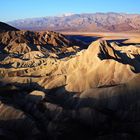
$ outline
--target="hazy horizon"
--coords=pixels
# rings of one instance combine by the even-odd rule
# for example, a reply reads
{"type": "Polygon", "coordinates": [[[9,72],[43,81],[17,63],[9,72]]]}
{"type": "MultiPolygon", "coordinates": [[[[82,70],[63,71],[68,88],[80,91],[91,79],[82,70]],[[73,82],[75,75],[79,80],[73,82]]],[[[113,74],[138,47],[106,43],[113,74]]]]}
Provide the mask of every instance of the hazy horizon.
{"type": "Polygon", "coordinates": [[[117,1],[106,0],[102,1],[94,0],[89,0],[85,1],[81,0],[73,1],[75,0],[67,1],[63,0],[57,1],[53,0],[49,1],[47,0],[43,0],[37,1],[39,0],[34,0],[26,1],[28,0],[21,1],[15,0],[13,1],[7,0],[1,2],[0,15],[0,21],[6,22],[14,20],[30,18],[44,17],[49,16],[58,16],[67,13],[81,14],[82,13],[106,13],[110,12],[121,13],[136,14],[140,14],[140,8],[139,10],[140,1],[133,1],[129,0],[127,1],[128,2],[119,0],[117,1]]]}
{"type": "Polygon", "coordinates": [[[39,16],[39,17],[34,16],[36,17],[28,17],[16,19],[10,20],[8,21],[8,20],[4,22],[8,22],[7,23],[13,21],[15,21],[18,20],[16,21],[21,20],[32,19],[43,18],[47,17],[45,18],[50,17],[55,17],[68,16],[79,14],[96,14],[100,13],[105,14],[113,13],[120,14],[130,14],[135,15],[136,14],[140,15],[140,13],[133,13],[119,12],[115,12],[112,11],[108,12],[94,12],[88,13],[90,12],[86,13],[87,12],[83,13],[63,13],[55,15],[39,16]]]}

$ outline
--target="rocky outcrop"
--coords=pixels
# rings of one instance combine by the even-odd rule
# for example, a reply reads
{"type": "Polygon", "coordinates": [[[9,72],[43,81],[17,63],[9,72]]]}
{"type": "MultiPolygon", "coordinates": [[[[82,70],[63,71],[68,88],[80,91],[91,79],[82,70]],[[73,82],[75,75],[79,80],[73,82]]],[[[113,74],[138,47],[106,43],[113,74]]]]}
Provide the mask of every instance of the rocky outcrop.
{"type": "Polygon", "coordinates": [[[63,35],[52,32],[13,31],[11,32],[6,32],[1,34],[1,43],[3,44],[0,61],[0,139],[21,140],[47,140],[63,140],[79,139],[83,140],[88,139],[103,140],[134,139],[139,140],[140,136],[140,118],[140,89],[139,85],[140,81],[140,54],[140,49],[138,44],[128,44],[116,42],[112,42],[100,39],[91,43],[87,49],[79,52],[78,47],[74,46],[68,46],[70,42],[63,35]],[[66,55],[67,53],[74,52],[74,55],[66,55]],[[48,44],[51,48],[50,49],[46,48],[48,44]]]}
{"type": "Polygon", "coordinates": [[[3,46],[0,48],[2,49],[8,53],[24,54],[25,53],[32,51],[45,51],[50,50],[55,52],[60,51],[61,48],[63,47],[70,46],[70,41],[66,39],[63,35],[53,32],[40,32],[22,31],[8,31],[10,32],[5,32],[0,34],[0,41],[3,46]]]}

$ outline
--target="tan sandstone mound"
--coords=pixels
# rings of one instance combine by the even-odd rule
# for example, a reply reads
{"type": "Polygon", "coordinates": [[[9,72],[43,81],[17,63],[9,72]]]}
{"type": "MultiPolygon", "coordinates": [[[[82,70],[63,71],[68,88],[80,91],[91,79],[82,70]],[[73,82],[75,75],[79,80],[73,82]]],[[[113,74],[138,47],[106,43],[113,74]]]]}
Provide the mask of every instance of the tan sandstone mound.
{"type": "Polygon", "coordinates": [[[0,138],[14,137],[13,140],[22,138],[24,140],[28,139],[39,140],[48,138],[48,140],[79,139],[111,140],[139,138],[140,129],[140,110],[140,85],[140,49],[138,44],[122,44],[118,42],[110,42],[102,39],[95,41],[86,49],[79,52],[79,48],[75,46],[62,46],[61,38],[57,43],[61,46],[56,46],[56,40],[52,39],[51,51],[44,45],[48,45],[48,41],[43,45],[39,45],[39,43],[43,38],[42,33],[33,33],[30,38],[31,31],[25,38],[27,32],[6,32],[2,42],[3,42],[0,65],[0,112],[0,138]],[[10,35],[14,33],[17,33],[18,39],[12,41],[6,34],[10,35]],[[41,39],[40,37],[36,39],[35,35],[41,35],[41,39]],[[9,44],[3,45],[9,41],[9,44]],[[24,41],[22,42],[21,37],[24,41]]]}
{"type": "MultiPolygon", "coordinates": [[[[138,68],[139,62],[137,59],[134,59],[135,57],[132,53],[130,57],[127,51],[124,50],[126,49],[121,48],[121,51],[119,47],[118,49],[110,44],[103,40],[99,40],[97,41],[92,43],[86,51],[81,54],[81,55],[71,59],[66,62],[61,62],[59,66],[57,71],[54,73],[59,74],[67,75],[66,76],[66,89],[69,91],[80,92],[90,88],[97,87],[108,86],[115,85],[127,82],[128,81],[133,78],[140,69],[138,68]]],[[[136,49],[139,50],[139,48],[136,49]]]]}
{"type": "Polygon", "coordinates": [[[19,65],[19,69],[14,70],[14,69],[8,71],[4,73],[8,74],[11,78],[10,78],[13,82],[20,81],[22,84],[22,80],[27,81],[35,81],[41,86],[47,89],[49,89],[61,86],[65,86],[66,90],[73,92],[81,92],[91,88],[96,88],[113,86],[123,84],[130,81],[133,77],[137,75],[140,71],[139,64],[140,66],[139,55],[139,51],[140,51],[139,47],[131,45],[127,46],[122,46],[118,44],[114,43],[109,43],[104,40],[97,40],[90,45],[87,50],[83,51],[74,57],[69,59],[59,60],[52,58],[47,58],[33,59],[26,62],[20,62],[22,65],[15,63],[12,65],[15,67],[19,65]],[[39,80],[35,80],[33,76],[37,76],[39,80]],[[18,77],[12,78],[11,76],[14,75],[18,77]],[[25,68],[20,69],[21,65],[25,68]],[[21,74],[22,78],[19,77],[21,74]]]}

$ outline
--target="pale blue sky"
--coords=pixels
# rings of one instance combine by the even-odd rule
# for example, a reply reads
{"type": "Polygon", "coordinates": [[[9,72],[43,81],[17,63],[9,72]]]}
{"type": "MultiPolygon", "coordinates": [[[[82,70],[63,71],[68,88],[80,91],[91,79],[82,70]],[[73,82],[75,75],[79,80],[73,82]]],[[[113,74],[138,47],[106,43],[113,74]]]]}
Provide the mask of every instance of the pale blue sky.
{"type": "Polygon", "coordinates": [[[50,16],[55,15],[59,15],[65,13],[86,13],[105,12],[114,12],[133,13],[140,13],[140,0],[0,0],[0,21],[9,21],[19,19],[37,17],[50,16]]]}

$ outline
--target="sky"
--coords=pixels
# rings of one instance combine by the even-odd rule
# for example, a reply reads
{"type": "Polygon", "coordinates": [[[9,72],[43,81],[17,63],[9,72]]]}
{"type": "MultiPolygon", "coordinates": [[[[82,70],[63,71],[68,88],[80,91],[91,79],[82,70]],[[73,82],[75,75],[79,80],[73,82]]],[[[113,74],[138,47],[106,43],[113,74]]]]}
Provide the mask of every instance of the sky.
{"type": "Polygon", "coordinates": [[[77,13],[75,14],[83,13],[87,13],[106,12],[112,12],[131,13],[140,13],[140,0],[0,0],[0,21],[6,22],[9,21],[20,19],[38,17],[42,17],[49,16],[60,15],[66,13],[77,13]]]}

